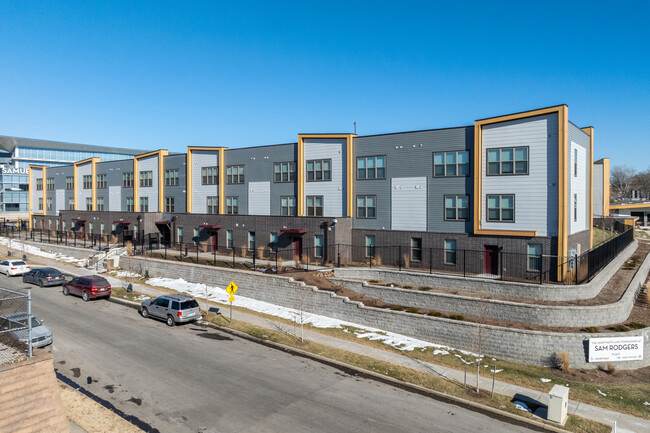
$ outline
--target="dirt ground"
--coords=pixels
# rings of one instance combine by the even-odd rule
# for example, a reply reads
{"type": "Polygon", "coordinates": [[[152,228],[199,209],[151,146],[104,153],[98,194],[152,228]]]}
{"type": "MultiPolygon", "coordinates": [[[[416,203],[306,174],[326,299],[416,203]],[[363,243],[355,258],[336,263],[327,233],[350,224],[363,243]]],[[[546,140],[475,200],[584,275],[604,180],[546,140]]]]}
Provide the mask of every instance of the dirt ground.
{"type": "Polygon", "coordinates": [[[120,433],[140,433],[142,430],[123,419],[118,415],[102,406],[74,389],[63,383],[59,383],[60,394],[69,420],[75,423],[85,430],[89,433],[101,432],[120,433]]]}
{"type": "Polygon", "coordinates": [[[610,385],[625,384],[650,383],[650,367],[646,367],[633,370],[618,370],[612,373],[598,369],[583,370],[573,369],[567,372],[559,370],[554,370],[553,373],[556,377],[572,381],[587,383],[607,384],[610,385]]]}

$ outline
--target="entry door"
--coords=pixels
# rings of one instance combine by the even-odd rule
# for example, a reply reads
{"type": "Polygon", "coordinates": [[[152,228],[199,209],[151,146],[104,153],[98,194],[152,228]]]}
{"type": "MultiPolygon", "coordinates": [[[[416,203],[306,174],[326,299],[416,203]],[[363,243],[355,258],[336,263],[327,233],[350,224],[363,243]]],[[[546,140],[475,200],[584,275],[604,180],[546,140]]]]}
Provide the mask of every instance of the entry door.
{"type": "Polygon", "coordinates": [[[84,239],[85,237],[85,224],[82,224],[80,227],[81,231],[80,229],[80,239],[84,239]]]}
{"type": "Polygon", "coordinates": [[[293,236],[294,254],[294,256],[298,256],[301,261],[302,259],[302,237],[298,236],[293,236]]]}
{"type": "Polygon", "coordinates": [[[488,245],[484,245],[484,273],[494,275],[498,275],[498,246],[488,245]]]}
{"type": "Polygon", "coordinates": [[[218,247],[218,241],[217,234],[216,232],[212,232],[211,237],[212,250],[215,251],[217,251],[218,247]]]}

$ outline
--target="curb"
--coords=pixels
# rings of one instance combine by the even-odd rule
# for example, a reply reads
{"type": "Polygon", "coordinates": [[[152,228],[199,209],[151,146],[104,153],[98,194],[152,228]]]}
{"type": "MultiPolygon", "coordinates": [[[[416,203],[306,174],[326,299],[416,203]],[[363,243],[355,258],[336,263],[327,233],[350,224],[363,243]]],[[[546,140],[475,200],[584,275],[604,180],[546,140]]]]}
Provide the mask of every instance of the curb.
{"type": "MultiPolygon", "coordinates": [[[[271,341],[258,338],[236,330],[220,326],[210,322],[200,320],[196,323],[201,326],[211,328],[275,349],[313,360],[337,369],[349,374],[358,376],[373,380],[440,401],[473,410],[495,419],[499,419],[509,423],[535,429],[543,432],[548,431],[560,433],[569,432],[554,424],[527,418],[485,405],[449,395],[417,385],[405,382],[348,364],[295,348],[271,341]]],[[[140,304],[128,300],[111,297],[108,301],[139,310],[140,304]]]]}

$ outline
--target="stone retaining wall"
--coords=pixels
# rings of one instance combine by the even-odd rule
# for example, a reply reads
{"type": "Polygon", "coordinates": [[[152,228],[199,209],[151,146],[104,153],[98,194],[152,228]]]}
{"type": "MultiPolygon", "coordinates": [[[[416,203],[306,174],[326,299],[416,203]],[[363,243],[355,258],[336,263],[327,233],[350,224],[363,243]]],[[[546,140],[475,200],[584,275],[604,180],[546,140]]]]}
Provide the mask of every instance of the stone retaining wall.
{"type": "Polygon", "coordinates": [[[561,301],[590,299],[598,295],[611,276],[636,250],[638,242],[634,241],[607,266],[596,275],[590,282],[580,285],[560,285],[523,283],[466,277],[455,275],[431,274],[413,271],[400,271],[382,268],[333,268],[336,277],[384,281],[397,285],[404,284],[416,287],[423,286],[474,293],[482,292],[488,294],[499,296],[510,296],[515,295],[521,298],[552,301],[561,301]]]}
{"type": "MultiPolygon", "coordinates": [[[[588,338],[621,336],[621,333],[575,334],[531,331],[492,326],[480,326],[471,323],[369,307],[327,291],[322,291],[287,277],[227,269],[140,257],[123,256],[120,261],[121,268],[134,272],[148,272],[152,276],[175,278],[181,276],[188,281],[226,288],[231,280],[239,286],[238,295],[292,308],[301,308],[306,311],[404,335],[465,350],[477,350],[471,342],[476,340],[480,329],[484,344],[481,352],[504,359],[538,365],[550,365],[556,352],[565,351],[570,354],[572,368],[596,368],[597,365],[587,363],[588,338]]],[[[615,363],[618,369],[633,369],[650,365],[650,327],[641,330],[631,331],[627,335],[644,335],[644,360],[615,363]]]]}
{"type": "Polygon", "coordinates": [[[97,253],[98,251],[93,249],[87,248],[82,248],[60,245],[45,243],[34,241],[30,241],[20,240],[16,239],[16,241],[24,243],[32,246],[37,247],[44,251],[61,254],[79,259],[84,259],[92,255],[97,253]]]}

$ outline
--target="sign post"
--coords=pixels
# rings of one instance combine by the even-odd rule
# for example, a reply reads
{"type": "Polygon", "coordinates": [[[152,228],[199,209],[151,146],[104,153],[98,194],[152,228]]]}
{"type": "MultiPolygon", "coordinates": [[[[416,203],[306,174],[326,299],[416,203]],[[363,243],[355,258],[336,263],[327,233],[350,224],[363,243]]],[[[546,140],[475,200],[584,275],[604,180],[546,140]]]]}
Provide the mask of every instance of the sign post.
{"type": "Polygon", "coordinates": [[[232,303],[235,299],[234,295],[238,288],[238,286],[233,282],[235,281],[231,281],[231,282],[226,289],[227,293],[231,296],[229,296],[230,308],[230,323],[232,323],[232,303]]]}

